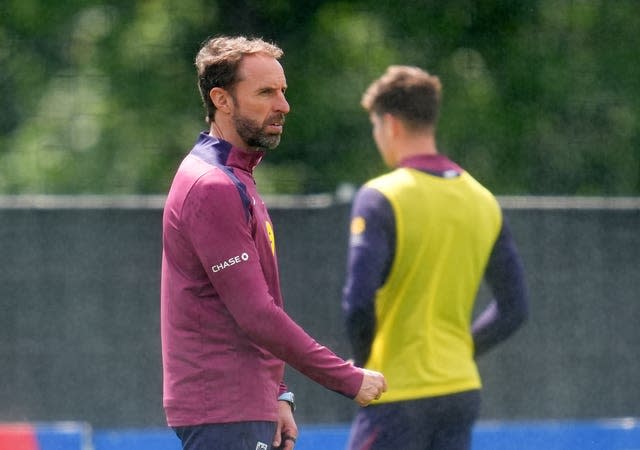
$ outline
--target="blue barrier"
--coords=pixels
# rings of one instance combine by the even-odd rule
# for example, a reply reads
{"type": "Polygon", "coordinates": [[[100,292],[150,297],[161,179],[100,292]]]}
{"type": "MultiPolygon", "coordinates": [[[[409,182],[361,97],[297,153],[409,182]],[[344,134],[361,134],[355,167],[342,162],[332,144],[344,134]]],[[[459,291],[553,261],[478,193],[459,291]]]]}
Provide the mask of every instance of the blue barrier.
{"type": "Polygon", "coordinates": [[[479,424],[473,435],[473,450],[532,450],[536,449],[553,450],[640,450],[640,422],[636,419],[618,419],[616,420],[584,421],[558,421],[524,422],[520,423],[512,422],[484,422],[479,424]]]}
{"type": "Polygon", "coordinates": [[[87,450],[91,449],[91,443],[92,433],[90,424],[78,422],[59,422],[53,423],[34,424],[34,430],[39,450],[87,450]]]}
{"type": "Polygon", "coordinates": [[[181,450],[181,446],[177,437],[173,431],[166,428],[160,429],[140,429],[124,430],[120,429],[110,430],[95,430],[93,434],[93,450],[181,450]]]}
{"type": "Polygon", "coordinates": [[[299,427],[299,438],[295,446],[297,450],[335,449],[343,450],[347,443],[349,431],[349,425],[337,426],[323,426],[309,425],[299,427]]]}
{"type": "MultiPolygon", "coordinates": [[[[473,432],[473,450],[640,450],[640,420],[628,418],[623,419],[592,421],[546,421],[524,422],[496,422],[482,421],[478,423],[473,432]]],[[[173,431],[166,429],[152,429],[148,430],[95,430],[94,435],[94,450],[181,450],[179,442],[173,431]]],[[[345,448],[349,433],[349,424],[342,425],[302,425],[299,428],[300,435],[295,450],[341,450],[345,448]]]]}
{"type": "MultiPolygon", "coordinates": [[[[609,420],[587,421],[479,422],[473,432],[473,450],[640,450],[640,420],[632,418],[609,420]]],[[[181,450],[181,445],[172,430],[166,428],[94,430],[88,424],[75,422],[0,425],[0,450],[181,450]]],[[[296,450],[343,450],[348,440],[349,424],[334,425],[301,425],[296,450]]]]}

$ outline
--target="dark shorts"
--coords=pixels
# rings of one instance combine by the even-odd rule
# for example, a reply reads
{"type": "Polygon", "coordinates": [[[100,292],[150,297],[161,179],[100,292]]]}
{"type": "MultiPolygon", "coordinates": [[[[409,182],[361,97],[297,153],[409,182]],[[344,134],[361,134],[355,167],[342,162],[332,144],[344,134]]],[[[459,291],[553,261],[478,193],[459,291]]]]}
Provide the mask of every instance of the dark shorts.
{"type": "Polygon", "coordinates": [[[348,450],[469,450],[471,443],[471,434],[474,423],[479,415],[480,403],[480,394],[478,389],[450,395],[407,401],[378,404],[360,409],[355,418],[349,439],[348,450]]]}
{"type": "Polygon", "coordinates": [[[272,444],[277,424],[273,422],[238,422],[240,423],[216,424],[209,424],[174,428],[175,432],[181,441],[183,450],[272,450],[272,444]]]}

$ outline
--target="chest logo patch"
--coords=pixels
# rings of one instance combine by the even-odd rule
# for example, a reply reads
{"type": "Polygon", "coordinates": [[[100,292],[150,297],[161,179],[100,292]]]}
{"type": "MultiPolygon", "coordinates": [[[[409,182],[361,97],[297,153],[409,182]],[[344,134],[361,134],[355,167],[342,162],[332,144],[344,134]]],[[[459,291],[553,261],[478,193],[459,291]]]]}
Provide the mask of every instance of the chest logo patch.
{"type": "Polygon", "coordinates": [[[272,225],[269,221],[265,221],[265,226],[271,247],[272,252],[275,256],[275,236],[272,225]]]}
{"type": "Polygon", "coordinates": [[[355,235],[359,235],[363,233],[365,231],[366,227],[366,222],[364,218],[360,216],[359,216],[352,218],[350,229],[351,234],[355,235]]]}

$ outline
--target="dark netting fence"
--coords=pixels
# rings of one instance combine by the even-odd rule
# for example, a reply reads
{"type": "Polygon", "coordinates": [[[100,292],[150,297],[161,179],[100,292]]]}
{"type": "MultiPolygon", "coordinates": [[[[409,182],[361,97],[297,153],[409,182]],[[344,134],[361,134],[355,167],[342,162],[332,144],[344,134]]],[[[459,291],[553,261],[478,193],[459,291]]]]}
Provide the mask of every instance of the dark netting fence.
{"type": "MultiPolygon", "coordinates": [[[[83,420],[100,427],[163,425],[159,323],[159,281],[161,250],[161,201],[102,201],[70,198],[46,203],[30,200],[26,206],[7,198],[0,210],[0,416],[2,420],[83,420]]],[[[637,200],[569,201],[563,205],[542,199],[502,198],[505,213],[512,226],[524,260],[531,296],[531,319],[514,338],[480,360],[484,386],[483,419],[538,419],[637,416],[640,387],[635,381],[640,370],[637,348],[640,343],[640,232],[640,205],[637,200]]],[[[341,319],[340,296],[344,280],[349,204],[315,198],[316,205],[271,208],[287,311],[312,335],[344,357],[350,356],[341,319]]],[[[348,423],[355,409],[351,401],[325,390],[288,368],[288,383],[298,396],[297,420],[301,423],[348,423]]],[[[478,296],[481,305],[489,296],[484,286],[478,296]]]]}

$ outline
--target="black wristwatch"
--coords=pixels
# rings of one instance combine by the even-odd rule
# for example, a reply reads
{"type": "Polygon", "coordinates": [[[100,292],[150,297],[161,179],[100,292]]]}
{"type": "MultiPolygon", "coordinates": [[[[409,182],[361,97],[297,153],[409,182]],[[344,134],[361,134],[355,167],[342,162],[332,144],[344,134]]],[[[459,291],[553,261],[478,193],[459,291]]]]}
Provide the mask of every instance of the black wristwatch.
{"type": "Polygon", "coordinates": [[[295,404],[295,397],[293,392],[286,392],[282,394],[278,397],[279,402],[280,401],[286,401],[290,405],[292,412],[294,412],[296,407],[295,404]]]}

